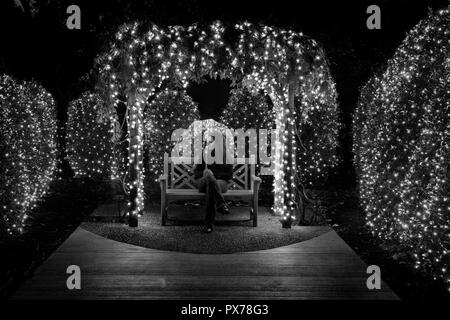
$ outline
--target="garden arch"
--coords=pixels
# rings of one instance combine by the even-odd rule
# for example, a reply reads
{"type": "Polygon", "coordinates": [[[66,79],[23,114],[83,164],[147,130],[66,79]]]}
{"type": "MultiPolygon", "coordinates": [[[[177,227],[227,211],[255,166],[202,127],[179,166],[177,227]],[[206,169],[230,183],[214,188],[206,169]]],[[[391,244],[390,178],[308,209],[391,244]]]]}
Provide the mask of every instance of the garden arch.
{"type": "Polygon", "coordinates": [[[128,216],[131,225],[137,225],[137,218],[143,210],[144,201],[143,184],[143,109],[147,100],[169,81],[185,88],[190,81],[198,81],[204,76],[228,78],[234,83],[241,81],[251,91],[263,90],[272,99],[276,116],[275,122],[277,139],[275,147],[274,196],[274,211],[281,216],[283,227],[289,227],[301,209],[302,196],[298,186],[301,182],[296,171],[297,132],[296,114],[300,113],[302,118],[307,116],[309,110],[330,104],[336,107],[336,95],[334,82],[330,73],[325,55],[321,47],[313,40],[300,33],[263,25],[256,25],[246,22],[227,27],[218,21],[206,26],[193,25],[188,27],[174,26],[162,27],[142,23],[126,24],[119,29],[109,51],[99,58],[101,84],[110,108],[117,108],[121,94],[126,97],[128,123],[129,155],[128,169],[130,194],[128,216]]]}

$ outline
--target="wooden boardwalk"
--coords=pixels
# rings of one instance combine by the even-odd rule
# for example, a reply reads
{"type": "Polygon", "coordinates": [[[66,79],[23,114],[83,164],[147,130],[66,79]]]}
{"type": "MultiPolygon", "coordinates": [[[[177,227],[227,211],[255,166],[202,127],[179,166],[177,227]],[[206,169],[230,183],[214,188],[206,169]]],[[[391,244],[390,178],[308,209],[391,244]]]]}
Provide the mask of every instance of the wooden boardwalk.
{"type": "Polygon", "coordinates": [[[16,292],[14,299],[399,299],[383,281],[381,290],[368,290],[366,286],[366,265],[340,237],[332,230],[320,236],[307,241],[279,248],[245,253],[212,255],[162,251],[134,246],[101,237],[79,227],[36,271],[33,277],[27,280],[16,292]],[[66,268],[70,265],[78,265],[81,269],[81,290],[67,290],[66,285],[66,268]]]}

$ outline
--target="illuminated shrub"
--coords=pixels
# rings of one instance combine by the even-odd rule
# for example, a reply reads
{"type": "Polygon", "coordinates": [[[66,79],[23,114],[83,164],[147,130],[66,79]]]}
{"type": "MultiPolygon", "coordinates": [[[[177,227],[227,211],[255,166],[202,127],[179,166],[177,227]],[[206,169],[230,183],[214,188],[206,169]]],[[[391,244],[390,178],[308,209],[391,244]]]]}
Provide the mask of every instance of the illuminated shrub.
{"type": "Polygon", "coordinates": [[[443,10],[435,15],[431,14],[417,25],[407,36],[393,57],[388,63],[384,73],[371,79],[363,89],[354,118],[354,146],[355,162],[359,178],[360,196],[362,204],[366,212],[367,222],[374,234],[385,240],[398,244],[401,249],[410,253],[416,267],[438,278],[442,278],[450,282],[448,266],[450,261],[450,129],[450,62],[449,55],[450,19],[449,10],[443,10]]]}
{"type": "Polygon", "coordinates": [[[0,79],[0,201],[2,229],[11,234],[21,232],[26,224],[27,218],[38,202],[45,195],[54,176],[57,161],[56,136],[57,128],[55,106],[53,98],[47,91],[34,81],[24,82],[18,82],[4,74],[0,79]]]}
{"type": "MultiPolygon", "coordinates": [[[[329,175],[339,162],[338,153],[338,134],[340,126],[334,83],[330,85],[333,87],[326,91],[328,96],[319,103],[316,101],[311,107],[307,106],[303,106],[301,102],[296,101],[296,107],[306,107],[309,109],[308,113],[298,113],[296,122],[298,131],[297,142],[301,141],[298,152],[297,159],[298,169],[302,183],[306,186],[319,187],[325,182],[329,175]]],[[[221,118],[221,122],[230,128],[237,129],[242,128],[247,129],[251,128],[258,129],[270,129],[274,128],[275,116],[268,97],[261,93],[256,95],[251,93],[245,88],[240,87],[233,90],[228,104],[221,118]]]]}
{"type": "Polygon", "coordinates": [[[308,101],[296,102],[296,104],[301,105],[301,109],[309,109],[308,113],[298,113],[296,122],[300,124],[298,127],[298,135],[300,139],[297,162],[301,180],[305,186],[314,187],[321,187],[333,173],[340,161],[339,152],[339,132],[341,125],[337,101],[337,97],[334,83],[328,83],[329,88],[325,89],[322,95],[324,97],[316,101],[306,102],[308,101]]]}
{"type": "Polygon", "coordinates": [[[231,90],[230,98],[227,106],[223,112],[220,121],[228,127],[230,128],[237,129],[243,128],[245,130],[253,128],[254,129],[271,129],[274,125],[274,117],[272,109],[267,98],[263,93],[259,94],[252,94],[244,87],[239,87],[231,90]]]}
{"type": "Polygon", "coordinates": [[[71,102],[68,108],[68,118],[66,127],[67,155],[67,159],[74,172],[75,177],[86,177],[94,179],[103,179],[107,180],[116,177],[118,164],[122,161],[116,155],[115,146],[115,142],[120,134],[116,134],[117,127],[115,118],[108,113],[103,101],[99,95],[91,93],[84,93],[81,97],[71,102]]]}
{"type": "Polygon", "coordinates": [[[195,120],[199,119],[197,104],[192,99],[184,90],[166,89],[151,98],[149,104],[145,106],[144,117],[145,142],[144,147],[148,157],[147,175],[151,180],[156,181],[163,172],[164,154],[166,152],[170,154],[175,142],[171,142],[171,134],[175,129],[186,128],[195,120]]]}

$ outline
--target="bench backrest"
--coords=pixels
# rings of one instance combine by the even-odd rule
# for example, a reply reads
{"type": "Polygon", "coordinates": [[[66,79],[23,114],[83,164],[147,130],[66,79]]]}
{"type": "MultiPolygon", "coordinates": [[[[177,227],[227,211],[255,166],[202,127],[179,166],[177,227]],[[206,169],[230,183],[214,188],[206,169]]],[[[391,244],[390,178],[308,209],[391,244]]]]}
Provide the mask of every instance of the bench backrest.
{"type": "MultiPolygon", "coordinates": [[[[196,189],[194,181],[194,172],[195,164],[183,163],[173,163],[172,159],[166,152],[164,155],[164,173],[168,178],[168,182],[167,189],[196,189]]],[[[244,164],[233,164],[233,177],[229,183],[228,188],[232,190],[252,190],[253,186],[251,182],[251,176],[255,174],[255,164],[246,163],[244,164]]]]}

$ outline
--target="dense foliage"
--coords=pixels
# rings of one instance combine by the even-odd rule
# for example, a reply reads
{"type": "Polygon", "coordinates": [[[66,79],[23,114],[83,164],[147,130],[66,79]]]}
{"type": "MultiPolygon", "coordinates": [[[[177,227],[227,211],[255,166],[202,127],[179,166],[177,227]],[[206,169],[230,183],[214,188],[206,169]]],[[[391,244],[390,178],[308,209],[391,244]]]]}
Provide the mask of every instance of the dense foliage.
{"type": "Polygon", "coordinates": [[[250,92],[244,87],[240,86],[232,89],[229,101],[221,116],[220,122],[224,124],[229,128],[237,129],[242,128],[245,130],[250,129],[272,129],[274,126],[274,119],[273,106],[270,102],[270,98],[266,96],[263,92],[260,92],[255,94],[250,92]]]}
{"type": "Polygon", "coordinates": [[[145,138],[144,147],[147,153],[148,158],[147,165],[147,175],[151,180],[156,181],[163,172],[164,154],[166,152],[170,155],[175,142],[171,141],[172,131],[182,128],[187,129],[191,123],[199,118],[198,109],[196,104],[188,94],[183,90],[170,89],[166,88],[153,97],[146,107],[144,113],[144,126],[145,138]]]}
{"type": "Polygon", "coordinates": [[[73,170],[76,177],[86,177],[96,179],[103,179],[107,180],[114,177],[117,173],[117,167],[119,162],[124,160],[117,159],[115,149],[116,137],[121,135],[116,133],[117,129],[118,131],[116,118],[108,113],[103,101],[99,95],[91,93],[83,93],[81,97],[71,102],[68,108],[68,118],[66,126],[67,158],[73,170]]]}
{"type": "Polygon", "coordinates": [[[57,162],[56,137],[57,130],[55,106],[53,98],[44,88],[34,81],[19,82],[4,74],[0,79],[0,200],[2,229],[11,234],[22,231],[29,215],[48,190],[50,182],[53,180],[57,162]]]}
{"type": "Polygon", "coordinates": [[[410,32],[388,64],[384,73],[371,79],[363,89],[354,119],[354,145],[355,161],[359,177],[360,193],[362,204],[367,214],[367,223],[376,235],[387,241],[398,244],[402,249],[410,253],[415,262],[415,267],[450,283],[449,271],[450,255],[450,79],[450,14],[448,8],[435,14],[431,13],[410,32]]]}
{"type": "MultiPolygon", "coordinates": [[[[338,138],[340,126],[340,122],[337,104],[317,104],[304,114],[300,112],[296,114],[296,121],[298,129],[298,134],[295,138],[300,149],[297,154],[297,166],[301,179],[305,186],[314,187],[319,187],[324,183],[332,171],[337,165],[339,160],[338,153],[338,138]]],[[[262,93],[251,93],[244,87],[239,87],[232,90],[230,100],[220,120],[230,128],[237,129],[242,128],[245,130],[252,128],[257,129],[267,129],[272,131],[275,126],[275,114],[270,99],[262,93]]],[[[296,105],[301,105],[301,101],[296,101],[296,105]]],[[[331,92],[332,98],[336,99],[336,96],[331,92]]]]}

